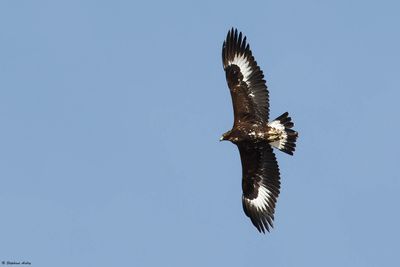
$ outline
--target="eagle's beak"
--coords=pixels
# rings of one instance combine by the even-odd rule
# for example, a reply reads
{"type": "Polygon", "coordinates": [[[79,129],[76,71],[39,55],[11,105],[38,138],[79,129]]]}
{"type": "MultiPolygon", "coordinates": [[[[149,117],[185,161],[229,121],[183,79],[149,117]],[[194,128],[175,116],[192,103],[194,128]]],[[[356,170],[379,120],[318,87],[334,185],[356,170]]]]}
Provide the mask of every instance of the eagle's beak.
{"type": "Polygon", "coordinates": [[[224,136],[221,136],[219,140],[219,141],[223,141],[224,140],[224,136]]]}

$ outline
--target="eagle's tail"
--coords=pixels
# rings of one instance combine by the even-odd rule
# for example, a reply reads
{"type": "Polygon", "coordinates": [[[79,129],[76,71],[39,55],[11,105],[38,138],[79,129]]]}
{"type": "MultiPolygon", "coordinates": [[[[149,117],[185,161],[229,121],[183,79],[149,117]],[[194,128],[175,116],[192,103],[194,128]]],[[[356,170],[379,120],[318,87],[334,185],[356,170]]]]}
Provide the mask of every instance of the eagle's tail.
{"type": "Polygon", "coordinates": [[[274,147],[292,156],[295,150],[296,144],[296,140],[299,134],[291,128],[295,125],[294,124],[289,116],[288,112],[281,115],[267,125],[271,128],[270,131],[271,140],[270,144],[274,147]]]}

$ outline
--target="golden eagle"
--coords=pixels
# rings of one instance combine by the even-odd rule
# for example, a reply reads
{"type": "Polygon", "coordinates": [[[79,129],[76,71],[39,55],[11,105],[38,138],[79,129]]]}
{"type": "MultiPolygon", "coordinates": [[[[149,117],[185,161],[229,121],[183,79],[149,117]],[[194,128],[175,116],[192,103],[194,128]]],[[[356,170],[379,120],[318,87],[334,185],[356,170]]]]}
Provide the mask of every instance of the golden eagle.
{"type": "Polygon", "coordinates": [[[234,124],[231,130],[223,134],[220,140],[227,140],[237,145],[239,149],[242,166],[242,203],[245,214],[249,217],[256,228],[261,232],[269,231],[269,227],[273,227],[275,204],[280,192],[280,172],[272,146],[292,156],[295,149],[298,133],[291,129],[294,125],[287,112],[269,123],[269,95],[263,73],[254,58],[245,37],[235,29],[232,28],[228,33],[222,48],[222,59],[228,85],[233,103],[234,117],[234,124]]]}

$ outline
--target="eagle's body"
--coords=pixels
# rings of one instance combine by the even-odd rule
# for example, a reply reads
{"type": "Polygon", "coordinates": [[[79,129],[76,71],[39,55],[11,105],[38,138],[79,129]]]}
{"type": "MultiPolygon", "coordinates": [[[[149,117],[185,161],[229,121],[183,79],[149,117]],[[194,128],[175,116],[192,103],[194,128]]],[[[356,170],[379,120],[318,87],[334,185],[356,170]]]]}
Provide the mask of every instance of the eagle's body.
{"type": "Polygon", "coordinates": [[[223,46],[222,53],[223,64],[229,89],[231,94],[234,112],[234,124],[232,129],[222,135],[221,139],[230,141],[238,146],[241,158],[243,172],[242,183],[243,194],[242,201],[245,213],[260,232],[269,231],[269,226],[273,226],[275,203],[280,191],[280,177],[279,168],[272,147],[276,148],[288,154],[293,155],[296,140],[298,135],[296,131],[291,129],[294,125],[286,112],[269,123],[269,95],[263,73],[258,66],[246,41],[246,37],[242,38],[242,33],[238,34],[237,30],[232,29],[228,34],[223,46]]]}
{"type": "Polygon", "coordinates": [[[271,127],[266,124],[261,124],[242,122],[234,125],[233,129],[223,135],[225,137],[221,140],[228,140],[236,144],[247,141],[254,142],[254,143],[263,142],[271,143],[280,139],[280,132],[275,129],[276,128],[271,127]]]}

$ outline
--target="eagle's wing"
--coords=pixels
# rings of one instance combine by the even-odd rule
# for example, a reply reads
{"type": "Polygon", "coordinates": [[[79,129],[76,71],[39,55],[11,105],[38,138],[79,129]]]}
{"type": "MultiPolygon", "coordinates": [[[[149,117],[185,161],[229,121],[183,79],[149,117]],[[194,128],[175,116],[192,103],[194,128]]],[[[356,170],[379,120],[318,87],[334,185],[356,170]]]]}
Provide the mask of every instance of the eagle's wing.
{"type": "Polygon", "coordinates": [[[242,201],[244,212],[251,220],[257,229],[261,232],[269,231],[269,227],[273,227],[274,212],[275,204],[280,192],[280,176],[279,169],[275,155],[270,145],[266,143],[254,143],[247,142],[238,144],[241,158],[243,175],[242,180],[242,186],[243,192],[242,201]]]}
{"type": "Polygon", "coordinates": [[[235,124],[240,121],[244,121],[254,123],[260,123],[268,121],[269,113],[269,95],[263,73],[252,55],[249,44],[246,43],[246,37],[242,37],[242,33],[238,33],[237,29],[232,28],[228,33],[226,39],[223,44],[222,53],[223,64],[226,75],[227,82],[230,89],[233,104],[235,124]]]}

